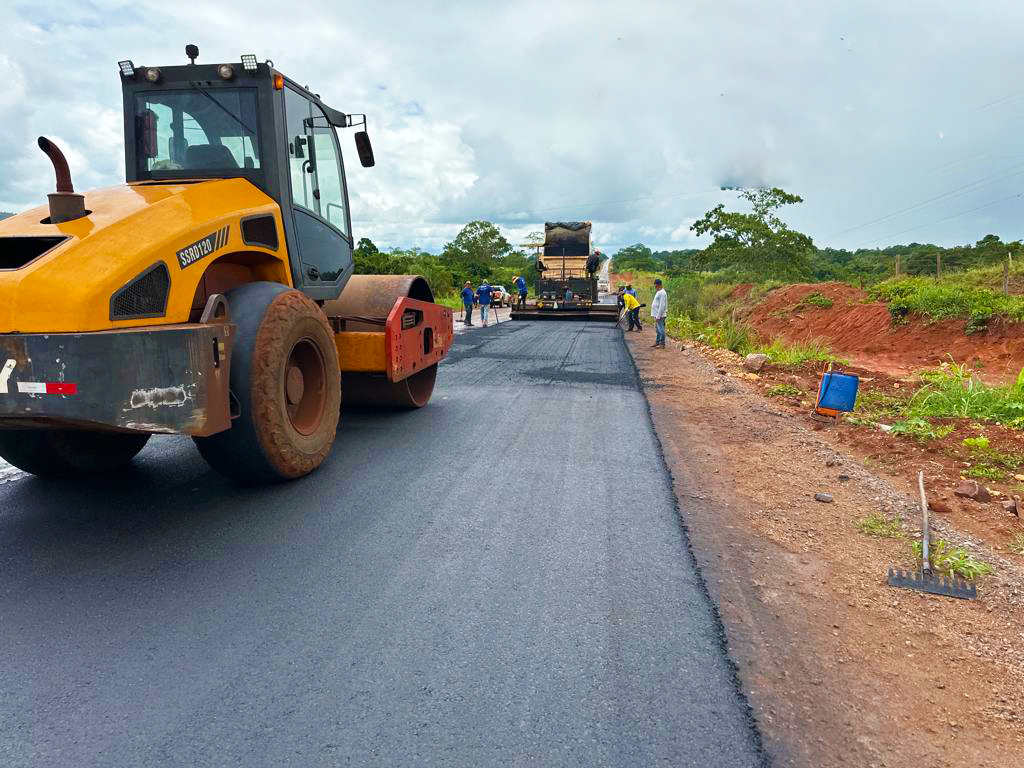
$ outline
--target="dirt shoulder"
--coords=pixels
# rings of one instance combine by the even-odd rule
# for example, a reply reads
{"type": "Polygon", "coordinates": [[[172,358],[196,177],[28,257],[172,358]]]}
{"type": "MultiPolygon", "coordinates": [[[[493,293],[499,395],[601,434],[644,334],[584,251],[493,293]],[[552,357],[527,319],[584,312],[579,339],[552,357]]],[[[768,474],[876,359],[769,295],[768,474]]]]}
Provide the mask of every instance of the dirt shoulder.
{"type": "Polygon", "coordinates": [[[671,341],[667,350],[653,350],[651,329],[625,336],[638,366],[693,548],[725,624],[731,653],[776,766],[1005,766],[1021,764],[1024,742],[1024,574],[1018,558],[1004,556],[939,519],[938,534],[975,552],[996,569],[979,584],[979,600],[959,601],[886,586],[888,565],[911,567],[908,539],[881,539],[860,534],[856,522],[873,513],[903,516],[908,538],[917,532],[918,511],[911,491],[917,469],[887,476],[866,465],[855,447],[840,440],[838,430],[816,430],[806,414],[782,407],[758,393],[756,382],[696,349],[671,341]],[[833,494],[833,504],[813,500],[818,492],[833,494]]]}

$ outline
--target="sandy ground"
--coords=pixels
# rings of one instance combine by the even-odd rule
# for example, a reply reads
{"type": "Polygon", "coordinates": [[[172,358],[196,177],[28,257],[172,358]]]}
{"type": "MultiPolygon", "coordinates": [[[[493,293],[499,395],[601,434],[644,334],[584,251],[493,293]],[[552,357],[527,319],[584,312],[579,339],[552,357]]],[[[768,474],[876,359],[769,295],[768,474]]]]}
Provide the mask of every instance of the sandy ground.
{"type": "Polygon", "coordinates": [[[908,539],[918,533],[919,510],[910,492],[917,470],[893,477],[869,466],[830,430],[817,429],[807,415],[782,408],[758,394],[755,383],[711,360],[700,350],[670,343],[667,350],[653,350],[653,331],[648,325],[642,334],[625,334],[645,388],[691,542],[725,623],[731,653],[776,766],[1024,766],[1024,573],[1019,565],[939,520],[937,535],[968,546],[995,567],[995,574],[980,581],[977,601],[960,601],[886,586],[888,565],[912,567],[908,539]],[[907,539],[870,538],[857,531],[857,520],[876,512],[904,517],[907,539]],[[813,500],[818,491],[833,494],[833,504],[813,500]]]}

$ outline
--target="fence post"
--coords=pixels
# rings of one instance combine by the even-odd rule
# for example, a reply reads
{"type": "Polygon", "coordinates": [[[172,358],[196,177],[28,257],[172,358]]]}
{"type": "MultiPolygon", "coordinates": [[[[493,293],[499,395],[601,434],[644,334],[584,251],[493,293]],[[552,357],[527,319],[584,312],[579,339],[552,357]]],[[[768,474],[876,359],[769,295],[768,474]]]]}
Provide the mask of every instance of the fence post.
{"type": "Polygon", "coordinates": [[[936,280],[941,279],[941,253],[936,251],[936,280]]]}

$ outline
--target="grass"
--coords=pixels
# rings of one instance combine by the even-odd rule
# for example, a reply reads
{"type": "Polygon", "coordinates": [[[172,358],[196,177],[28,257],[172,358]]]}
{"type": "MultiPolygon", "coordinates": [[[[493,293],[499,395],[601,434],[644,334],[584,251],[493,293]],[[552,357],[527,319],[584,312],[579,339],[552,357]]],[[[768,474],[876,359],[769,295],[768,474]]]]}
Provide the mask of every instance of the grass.
{"type": "Polygon", "coordinates": [[[965,332],[971,333],[985,330],[994,317],[1004,317],[1017,321],[1024,321],[1024,297],[1011,295],[1007,296],[991,288],[974,283],[969,275],[959,274],[940,280],[923,277],[908,277],[885,281],[875,286],[871,295],[886,302],[894,323],[905,323],[911,314],[919,314],[938,320],[954,317],[966,318],[965,332]]]}
{"type": "Polygon", "coordinates": [[[798,397],[803,395],[802,391],[796,387],[788,384],[783,383],[768,387],[765,391],[766,396],[771,397],[798,397]]]}
{"type": "Polygon", "coordinates": [[[756,351],[766,354],[773,363],[784,366],[796,366],[806,362],[832,362],[844,363],[848,362],[836,357],[832,352],[828,344],[821,340],[813,340],[805,342],[784,343],[781,339],[774,339],[769,345],[760,347],[756,351]]]}
{"type": "Polygon", "coordinates": [[[1005,473],[998,468],[988,464],[980,463],[970,467],[963,472],[964,476],[977,479],[1000,480],[1005,477],[1005,473]]]}
{"type": "Polygon", "coordinates": [[[891,426],[890,433],[907,436],[922,441],[940,439],[949,435],[954,429],[954,425],[934,425],[926,419],[918,417],[912,417],[902,421],[896,422],[891,426]]]}
{"type": "MultiPolygon", "coordinates": [[[[992,567],[987,563],[976,558],[963,548],[951,546],[946,540],[937,540],[930,546],[930,558],[932,567],[947,574],[959,576],[969,581],[975,581],[978,577],[992,573],[992,567]]],[[[915,541],[911,543],[913,554],[920,560],[922,554],[922,542],[915,541]]]]}
{"type": "Polygon", "coordinates": [[[869,420],[871,423],[899,421],[905,419],[907,415],[907,400],[878,391],[868,391],[858,394],[856,410],[860,418],[869,420]]]}
{"type": "Polygon", "coordinates": [[[461,296],[458,294],[452,294],[448,295],[440,296],[435,297],[435,302],[455,310],[459,310],[463,309],[463,304],[461,296]]]}
{"type": "Polygon", "coordinates": [[[881,514],[876,513],[865,517],[858,521],[857,526],[860,532],[871,536],[885,538],[902,538],[904,536],[900,519],[887,517],[881,514]]]}
{"type": "Polygon", "coordinates": [[[834,303],[833,300],[823,295],[819,292],[813,292],[805,297],[792,308],[797,311],[813,306],[815,307],[827,309],[832,307],[834,303]]]}
{"type": "Polygon", "coordinates": [[[964,365],[945,364],[940,370],[922,374],[925,383],[912,397],[908,409],[909,415],[920,418],[956,418],[999,423],[1017,429],[1024,428],[1024,369],[1014,383],[1006,386],[989,386],[971,376],[964,365]]]}
{"type": "Polygon", "coordinates": [[[1010,541],[1007,546],[1010,551],[1020,555],[1024,555],[1024,533],[1017,533],[1010,541]]]}

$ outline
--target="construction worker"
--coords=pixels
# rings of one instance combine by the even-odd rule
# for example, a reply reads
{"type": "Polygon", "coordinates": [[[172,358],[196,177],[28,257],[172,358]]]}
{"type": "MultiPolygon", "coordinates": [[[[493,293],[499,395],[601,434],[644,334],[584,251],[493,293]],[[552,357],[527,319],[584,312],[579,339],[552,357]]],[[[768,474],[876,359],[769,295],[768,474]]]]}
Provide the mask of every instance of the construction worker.
{"type": "Polygon", "coordinates": [[[619,312],[621,316],[625,306],[623,301],[624,285],[618,284],[616,295],[619,312]]]}
{"type": "Polygon", "coordinates": [[[514,279],[514,283],[518,290],[517,308],[521,307],[525,308],[527,295],[527,284],[523,276],[516,276],[514,279]]]}
{"type": "Polygon", "coordinates": [[[655,294],[652,301],[650,312],[651,317],[655,320],[656,330],[656,339],[654,347],[659,347],[664,349],[666,344],[666,330],[665,326],[667,315],[668,303],[667,294],[663,287],[662,280],[659,278],[654,281],[655,294]]]}
{"type": "Polygon", "coordinates": [[[467,280],[461,292],[461,297],[464,305],[465,325],[472,326],[472,313],[475,300],[475,293],[473,290],[471,281],[467,280]]]}
{"type": "Polygon", "coordinates": [[[488,315],[492,297],[492,287],[485,278],[477,289],[476,296],[480,309],[480,315],[483,327],[488,327],[488,315]]]}
{"type": "Polygon", "coordinates": [[[640,323],[639,312],[641,305],[633,293],[624,292],[622,297],[628,318],[628,331],[638,330],[642,332],[642,327],[640,323]]]}
{"type": "Polygon", "coordinates": [[[564,297],[564,302],[569,303],[573,301],[574,295],[571,289],[567,287],[564,297]]]}

